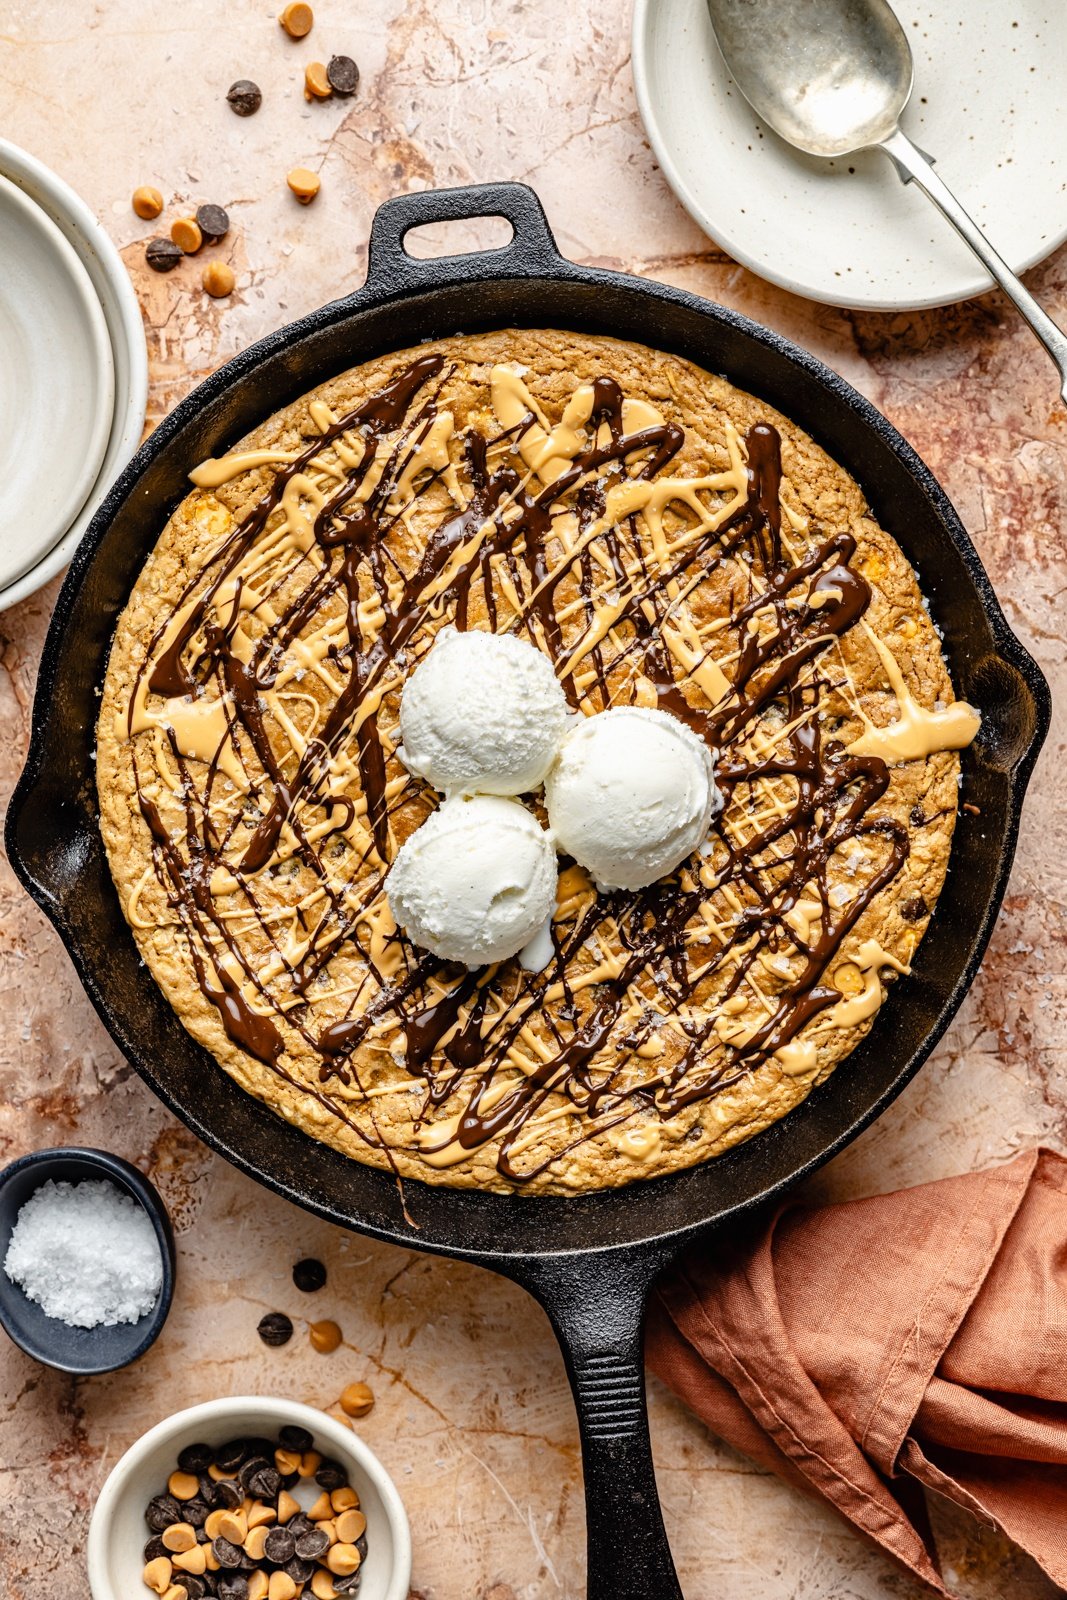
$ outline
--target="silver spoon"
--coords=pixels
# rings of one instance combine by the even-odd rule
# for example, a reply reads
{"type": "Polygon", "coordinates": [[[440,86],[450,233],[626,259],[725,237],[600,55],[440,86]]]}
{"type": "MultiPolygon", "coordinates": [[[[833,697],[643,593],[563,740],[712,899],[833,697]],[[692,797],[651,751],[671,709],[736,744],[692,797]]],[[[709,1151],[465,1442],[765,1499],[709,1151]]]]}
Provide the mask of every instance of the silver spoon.
{"type": "Polygon", "coordinates": [[[952,224],[1026,320],[1055,363],[1061,376],[1061,395],[1067,401],[1067,336],[1050,318],[998,254],[922,152],[900,131],[899,120],[913,89],[913,61],[907,37],[886,0],[706,0],[717,41],[730,75],[757,114],[788,143],[817,157],[839,157],[870,148],[880,149],[892,160],[903,182],[915,181],[952,224]]]}

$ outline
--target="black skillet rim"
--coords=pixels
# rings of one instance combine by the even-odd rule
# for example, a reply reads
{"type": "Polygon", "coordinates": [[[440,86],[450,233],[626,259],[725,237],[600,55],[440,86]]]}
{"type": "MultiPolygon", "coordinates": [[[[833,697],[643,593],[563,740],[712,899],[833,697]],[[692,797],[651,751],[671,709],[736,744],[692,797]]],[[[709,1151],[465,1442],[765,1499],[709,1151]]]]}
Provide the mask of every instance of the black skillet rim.
{"type": "MultiPolygon", "coordinates": [[[[106,496],[76,552],[58,599],[42,655],[26,765],[13,793],[5,829],[9,859],[20,881],[57,929],[81,981],[109,1033],[163,1102],[201,1139],[252,1178],[304,1208],[331,1221],[391,1241],[507,1269],[515,1251],[470,1246],[421,1234],[417,1224],[353,1216],[329,1201],[300,1192],[237,1151],[161,1083],[125,1037],[58,906],[21,858],[15,830],[20,812],[41,774],[62,638],[79,589],[114,516],[134,490],[143,472],[204,405],[220,398],[268,358],[365,310],[370,311],[435,290],[489,281],[522,283],[532,278],[613,290],[682,308],[758,342],[802,370],[842,401],[878,438],[925,496],[968,572],[1000,658],[1018,671],[1034,701],[1034,726],[1021,752],[1008,769],[1002,857],[969,956],[921,1043],[873,1103],[801,1165],[727,1207],[693,1216],[683,1227],[656,1226],[636,1238],[547,1247],[530,1238],[528,1253],[568,1256],[681,1242],[728,1216],[737,1217],[809,1175],[852,1141],[904,1088],[940,1041],[980,966],[1003,897],[1017,841],[1023,793],[1050,723],[1051,699],[1043,673],[1009,627],[975,549],[943,489],[921,459],[873,404],[815,356],[736,312],[676,288],[601,268],[579,266],[558,254],[536,195],[521,185],[501,184],[399,197],[379,209],[372,231],[368,279],[362,288],[259,340],[197,386],[159,425],[106,496]],[[416,262],[401,251],[405,232],[421,223],[477,215],[503,215],[515,225],[517,241],[499,251],[416,262]],[[542,243],[523,249],[519,228],[532,225],[542,243]],[[386,248],[400,248],[398,258],[383,264],[386,248]]],[[[572,1198],[487,1195],[441,1188],[405,1179],[404,1189],[434,1210],[441,1200],[462,1195],[468,1203],[536,1206],[543,1224],[530,1233],[553,1232],[550,1214],[559,1207],[618,1206],[620,1195],[660,1191],[701,1170],[697,1167],[619,1189],[572,1198]]],[[[396,1182],[388,1172],[363,1167],[385,1187],[396,1182]]],[[[749,1144],[769,1139],[791,1123],[789,1117],[749,1144]]],[[[324,1147],[284,1122],[320,1156],[324,1147]]],[[[840,1075],[836,1074],[804,1103],[810,1106],[840,1075]]],[[[249,1106],[280,1122],[249,1096],[249,1106]]],[[[713,1163],[724,1169],[735,1150],[713,1163]]]]}

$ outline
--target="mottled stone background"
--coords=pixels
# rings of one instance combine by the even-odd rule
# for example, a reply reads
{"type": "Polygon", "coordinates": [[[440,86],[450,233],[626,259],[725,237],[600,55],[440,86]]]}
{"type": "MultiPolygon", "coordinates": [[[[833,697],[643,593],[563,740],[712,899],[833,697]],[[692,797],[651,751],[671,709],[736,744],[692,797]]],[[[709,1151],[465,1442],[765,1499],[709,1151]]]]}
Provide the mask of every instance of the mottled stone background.
{"type": "MultiPolygon", "coordinates": [[[[658,173],[636,116],[629,66],[627,0],[438,0],[316,0],[317,28],[305,45],[288,43],[263,0],[7,0],[0,10],[2,132],[49,162],[86,197],[121,248],[142,299],[152,363],[151,423],[200,378],[255,337],[361,282],[369,221],[380,200],[403,190],[508,176],[537,187],[563,250],[574,258],[657,277],[741,309],[815,350],[883,408],[944,481],[982,553],[1011,621],[1059,691],[1065,679],[1061,597],[1066,587],[1067,414],[1055,401],[1054,375],[1032,338],[995,296],[947,311],[892,316],[839,312],[772,289],[734,264],[694,228],[658,173]],[[206,199],[228,206],[234,229],[220,248],[238,272],[232,300],[207,301],[194,262],[163,278],[144,270],[142,240],[153,230],[133,217],[127,197],[139,183],[155,183],[169,199],[167,218],[206,199]],[[300,88],[303,61],[350,52],[364,73],[358,99],[306,106],[300,88]],[[225,88],[237,76],[253,76],[265,90],[261,114],[241,122],[224,105],[225,88]],[[322,172],[321,198],[305,211],[285,191],[284,172],[299,162],[322,172]]],[[[95,1491],[126,1444],[176,1407],[225,1393],[271,1391],[330,1407],[347,1381],[367,1379],[378,1403],[358,1429],[397,1478],[415,1525],[415,1592],[425,1600],[569,1600],[582,1594],[583,1519],[576,1431],[561,1363],[546,1322],[517,1289],[477,1271],[366,1242],[310,1219],[241,1178],[169,1117],[116,1052],[82,994],[55,934],[0,867],[0,1153],[74,1141],[108,1146],[137,1161],[163,1189],[177,1225],[180,1259],[176,1304],[163,1339],[136,1368],[78,1383],[36,1366],[2,1340],[0,1590],[12,1600],[65,1600],[85,1593],[81,1545],[95,1491]],[[301,1253],[318,1253],[330,1266],[329,1286],[311,1301],[292,1289],[288,1268],[301,1253]],[[313,1354],[302,1329],[310,1309],[341,1321],[345,1344],[330,1358],[313,1354]],[[278,1307],[299,1319],[289,1347],[267,1352],[254,1333],[260,1314],[278,1307]]],[[[1067,1105],[1062,714],[1039,767],[1007,901],[984,971],[934,1060],[877,1124],[809,1187],[821,1197],[862,1194],[989,1164],[1040,1138],[1062,1146],[1067,1105]]],[[[836,1521],[715,1441],[654,1383],[651,1414],[665,1512],[687,1596],[725,1600],[917,1600],[922,1591],[836,1521]]],[[[962,1517],[933,1508],[946,1570],[964,1596],[1037,1600],[1054,1592],[1028,1561],[962,1517]]],[[[58,585],[2,616],[2,782],[8,789],[22,761],[38,653],[58,585]]],[[[1030,275],[1046,306],[1067,319],[1067,249],[1030,275]]]]}

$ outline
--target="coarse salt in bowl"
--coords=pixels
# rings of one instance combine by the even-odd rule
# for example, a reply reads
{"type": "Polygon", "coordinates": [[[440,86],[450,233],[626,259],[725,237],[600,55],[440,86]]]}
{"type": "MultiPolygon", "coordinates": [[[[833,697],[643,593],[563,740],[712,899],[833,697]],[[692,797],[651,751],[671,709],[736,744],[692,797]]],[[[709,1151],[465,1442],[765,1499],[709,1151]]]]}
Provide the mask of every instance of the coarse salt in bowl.
{"type": "Polygon", "coordinates": [[[71,1147],[39,1150],[17,1160],[0,1172],[0,1323],[15,1343],[33,1359],[67,1373],[90,1376],[124,1367],[146,1352],[161,1332],[171,1305],[174,1281],[174,1245],[168,1214],[156,1189],[134,1166],[107,1151],[71,1147]],[[46,1185],[98,1184],[104,1180],[140,1207],[158,1252],[158,1287],[146,1288],[151,1251],[146,1229],[138,1233],[139,1264],[100,1275],[110,1280],[85,1296],[70,1263],[71,1240],[56,1236],[56,1283],[42,1282],[40,1270],[47,1244],[47,1229],[42,1243],[39,1225],[53,1214],[46,1185]],[[44,1191],[45,1206],[28,1249],[17,1250],[13,1267],[22,1283],[13,1281],[5,1269],[15,1227],[26,1204],[44,1191]],[[77,1321],[93,1320],[103,1307],[105,1318],[94,1326],[76,1326],[77,1321]],[[43,1305],[26,1293],[27,1288],[44,1299],[43,1305]]]}

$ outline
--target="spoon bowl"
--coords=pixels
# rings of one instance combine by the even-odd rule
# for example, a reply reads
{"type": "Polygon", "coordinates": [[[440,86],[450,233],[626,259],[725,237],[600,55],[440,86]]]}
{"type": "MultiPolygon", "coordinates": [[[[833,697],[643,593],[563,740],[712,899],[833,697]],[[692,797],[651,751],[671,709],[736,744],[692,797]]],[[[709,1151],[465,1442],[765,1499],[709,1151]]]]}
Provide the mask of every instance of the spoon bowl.
{"type": "Polygon", "coordinates": [[[913,90],[913,59],[906,35],[886,0],[708,0],[715,33],[726,64],[743,94],[773,130],[794,146],[816,156],[836,157],[882,143],[893,133],[913,90]]]}

